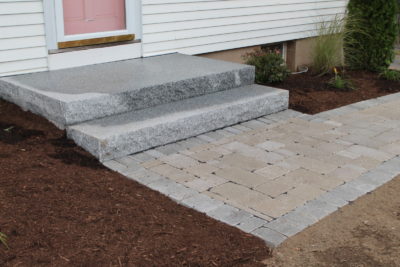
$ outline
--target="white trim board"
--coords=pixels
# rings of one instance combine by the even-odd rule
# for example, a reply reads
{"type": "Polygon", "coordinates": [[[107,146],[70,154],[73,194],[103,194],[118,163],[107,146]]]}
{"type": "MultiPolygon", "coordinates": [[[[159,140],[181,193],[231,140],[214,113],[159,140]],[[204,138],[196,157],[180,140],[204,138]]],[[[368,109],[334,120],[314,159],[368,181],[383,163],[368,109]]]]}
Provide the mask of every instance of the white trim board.
{"type": "Polygon", "coordinates": [[[141,57],[142,53],[142,47],[141,43],[132,43],[134,44],[129,44],[112,46],[100,48],[94,48],[83,50],[68,52],[54,54],[50,54],[48,57],[49,70],[55,70],[76,67],[109,62],[131,59],[141,57]]]}

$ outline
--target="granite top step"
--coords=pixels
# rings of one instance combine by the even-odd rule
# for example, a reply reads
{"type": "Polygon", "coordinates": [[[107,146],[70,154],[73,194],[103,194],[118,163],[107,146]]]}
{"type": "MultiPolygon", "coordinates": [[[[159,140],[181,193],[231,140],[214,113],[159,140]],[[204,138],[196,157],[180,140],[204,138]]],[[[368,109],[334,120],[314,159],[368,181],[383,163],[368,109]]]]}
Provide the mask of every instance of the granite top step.
{"type": "Polygon", "coordinates": [[[130,154],[183,139],[234,124],[287,109],[288,105],[288,91],[274,88],[256,85],[251,85],[183,100],[136,111],[126,113],[67,127],[68,136],[85,149],[101,160],[106,160],[130,154]]]}
{"type": "Polygon", "coordinates": [[[140,109],[192,97],[252,84],[254,80],[254,67],[250,66],[205,58],[178,54],[167,55],[121,61],[54,71],[50,71],[0,78],[0,96],[6,99],[47,118],[61,128],[65,126],[112,115],[140,109]]]}

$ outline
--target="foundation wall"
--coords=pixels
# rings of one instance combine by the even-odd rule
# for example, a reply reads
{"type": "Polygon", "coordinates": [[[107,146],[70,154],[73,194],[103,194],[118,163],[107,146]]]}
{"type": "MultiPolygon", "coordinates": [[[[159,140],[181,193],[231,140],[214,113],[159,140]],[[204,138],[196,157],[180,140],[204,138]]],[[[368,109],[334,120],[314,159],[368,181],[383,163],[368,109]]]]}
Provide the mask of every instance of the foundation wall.
{"type": "Polygon", "coordinates": [[[203,57],[220,60],[238,63],[245,63],[245,61],[243,57],[248,53],[260,48],[260,46],[250,46],[252,47],[247,47],[222,51],[203,54],[197,55],[203,57]]]}
{"type": "MultiPolygon", "coordinates": [[[[287,46],[286,53],[286,62],[291,71],[297,71],[299,66],[306,65],[310,65],[312,62],[311,57],[313,42],[313,38],[307,38],[305,39],[300,39],[286,42],[287,46]]],[[[256,49],[260,49],[261,46],[250,46],[252,47],[247,47],[235,49],[221,51],[203,54],[199,54],[198,56],[221,60],[238,63],[244,63],[244,59],[243,56],[250,52],[254,51],[256,49]]]]}

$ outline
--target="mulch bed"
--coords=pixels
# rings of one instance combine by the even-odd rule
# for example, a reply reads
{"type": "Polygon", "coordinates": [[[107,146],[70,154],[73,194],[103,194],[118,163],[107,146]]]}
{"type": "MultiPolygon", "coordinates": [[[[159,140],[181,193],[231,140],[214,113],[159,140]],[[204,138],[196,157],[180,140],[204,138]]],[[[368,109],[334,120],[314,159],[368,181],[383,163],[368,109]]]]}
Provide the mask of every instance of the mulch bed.
{"type": "Polygon", "coordinates": [[[9,250],[0,244],[0,266],[7,266],[160,266],[257,266],[270,255],[264,241],[209,218],[205,215],[179,205],[166,197],[103,167],[96,159],[65,138],[64,133],[40,117],[21,110],[13,104],[0,100],[0,231],[8,235],[9,250]]]}
{"type": "MultiPolygon", "coordinates": [[[[179,205],[166,197],[103,167],[96,159],[65,138],[65,132],[58,129],[43,118],[22,110],[13,104],[0,99],[0,231],[8,235],[9,250],[0,244],[0,266],[35,266],[39,265],[56,266],[212,266],[263,266],[262,262],[271,255],[263,241],[212,219],[205,215],[179,205]]],[[[318,77],[309,73],[291,76],[283,83],[273,86],[290,90],[290,108],[312,114],[400,91],[400,83],[382,80],[377,74],[364,71],[351,71],[346,73],[358,90],[342,91],[330,88],[327,84],[331,76],[318,77]]]]}
{"type": "Polygon", "coordinates": [[[327,83],[333,76],[326,75],[321,77],[314,75],[310,72],[303,74],[292,75],[284,82],[272,86],[290,90],[289,105],[290,108],[304,113],[313,114],[347,105],[357,102],[382,96],[396,92],[400,92],[400,82],[389,81],[378,78],[378,74],[366,71],[348,71],[345,76],[351,80],[357,90],[345,91],[341,91],[337,89],[329,87],[327,83]]]}

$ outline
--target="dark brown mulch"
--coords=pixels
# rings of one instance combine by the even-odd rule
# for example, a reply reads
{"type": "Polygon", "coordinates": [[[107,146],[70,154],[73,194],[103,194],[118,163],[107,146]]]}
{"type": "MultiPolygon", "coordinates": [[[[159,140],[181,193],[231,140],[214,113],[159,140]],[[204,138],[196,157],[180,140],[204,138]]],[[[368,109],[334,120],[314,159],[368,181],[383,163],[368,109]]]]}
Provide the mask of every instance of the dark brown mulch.
{"type": "Polygon", "coordinates": [[[262,241],[192,210],[178,205],[166,197],[103,167],[91,156],[66,139],[63,131],[59,130],[43,119],[30,113],[24,112],[14,105],[0,99],[0,231],[8,235],[9,250],[0,245],[0,266],[176,266],[259,266],[260,262],[269,256],[269,251],[262,241]]]}
{"type": "Polygon", "coordinates": [[[357,102],[382,96],[400,91],[400,82],[387,81],[379,78],[378,74],[366,71],[348,71],[347,76],[352,82],[357,90],[343,91],[331,88],[326,84],[333,76],[324,76],[320,77],[309,73],[295,75],[291,75],[285,82],[273,86],[289,90],[290,92],[289,102],[290,108],[304,113],[313,114],[347,105],[357,102]]]}

